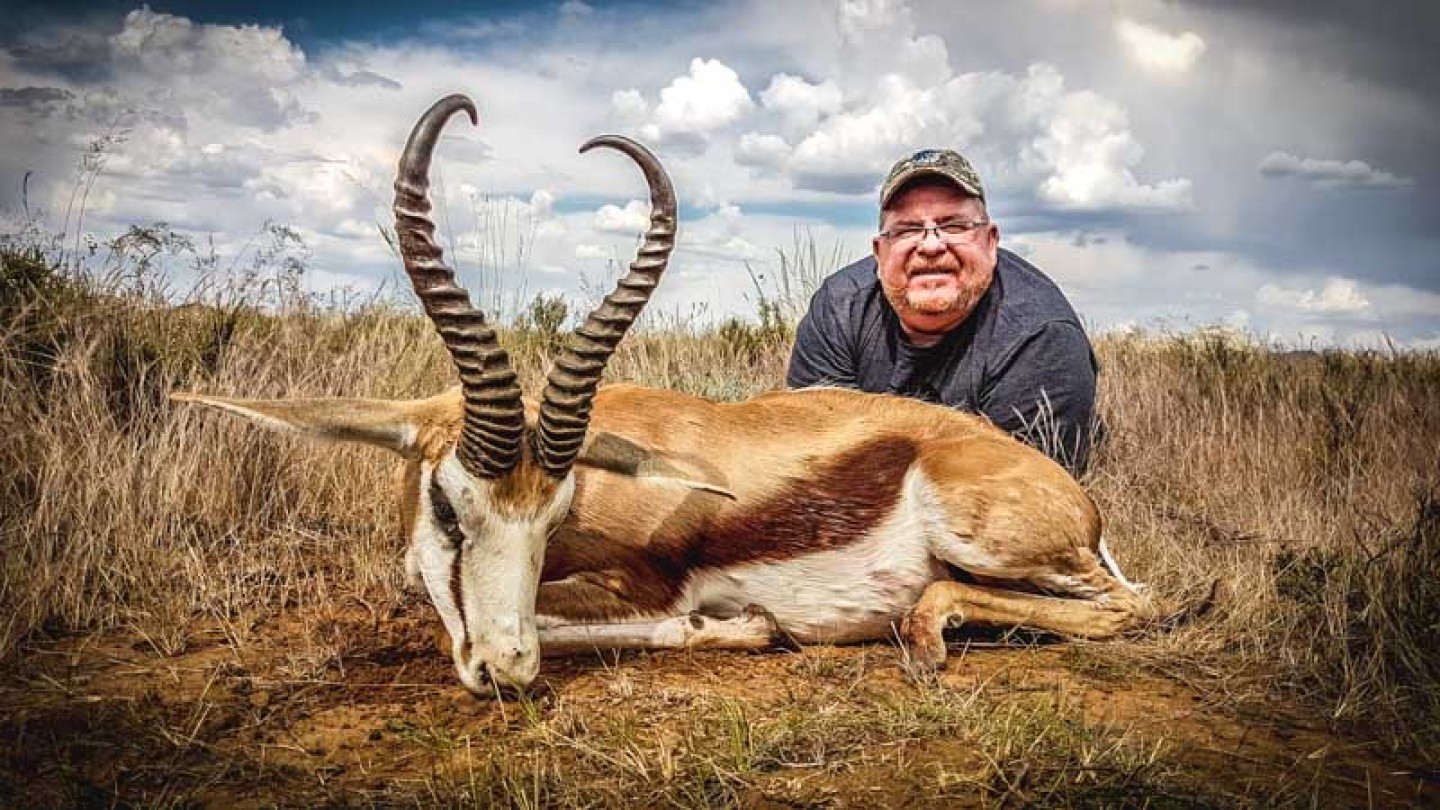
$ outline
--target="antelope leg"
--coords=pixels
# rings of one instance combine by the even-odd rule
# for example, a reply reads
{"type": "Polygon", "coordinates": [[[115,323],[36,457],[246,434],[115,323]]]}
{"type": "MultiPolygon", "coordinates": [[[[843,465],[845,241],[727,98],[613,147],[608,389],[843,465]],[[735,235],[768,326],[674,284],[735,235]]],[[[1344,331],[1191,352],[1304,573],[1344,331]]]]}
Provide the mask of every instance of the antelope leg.
{"type": "Polygon", "coordinates": [[[761,607],[751,605],[735,618],[719,619],[696,613],[645,622],[594,624],[577,624],[541,626],[539,632],[542,655],[549,657],[599,650],[632,649],[678,649],[721,650],[764,649],[782,643],[782,636],[773,617],[761,607]]]}
{"type": "Polygon", "coordinates": [[[941,581],[930,584],[903,623],[901,635],[909,647],[912,664],[923,670],[934,670],[943,667],[947,654],[941,631],[947,626],[956,627],[966,624],[1000,627],[1026,627],[1078,638],[1106,639],[1138,627],[1153,617],[1153,608],[1148,600],[1127,591],[1118,592],[1093,599],[1044,596],[952,581],[941,581]]]}

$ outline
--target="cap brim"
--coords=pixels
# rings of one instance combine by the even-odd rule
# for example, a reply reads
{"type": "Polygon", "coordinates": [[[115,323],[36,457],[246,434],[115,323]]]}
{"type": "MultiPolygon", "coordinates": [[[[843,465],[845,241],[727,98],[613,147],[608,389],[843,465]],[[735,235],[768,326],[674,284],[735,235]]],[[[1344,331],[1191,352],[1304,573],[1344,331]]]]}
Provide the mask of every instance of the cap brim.
{"type": "Polygon", "coordinates": [[[891,181],[882,192],[880,206],[883,210],[898,192],[907,185],[919,178],[929,176],[938,177],[948,181],[966,193],[983,201],[985,196],[982,191],[951,174],[937,168],[922,166],[917,166],[905,171],[891,181]]]}

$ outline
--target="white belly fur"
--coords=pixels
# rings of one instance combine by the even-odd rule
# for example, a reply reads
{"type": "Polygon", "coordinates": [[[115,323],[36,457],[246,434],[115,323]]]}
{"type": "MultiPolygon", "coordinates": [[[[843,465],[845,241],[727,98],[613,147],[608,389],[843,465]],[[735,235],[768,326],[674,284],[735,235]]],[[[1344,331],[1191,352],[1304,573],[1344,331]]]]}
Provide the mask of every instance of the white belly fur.
{"type": "Polygon", "coordinates": [[[736,615],[748,604],[757,604],[770,611],[784,630],[802,643],[841,643],[892,637],[893,627],[919,598],[928,583],[947,577],[945,566],[930,554],[930,539],[948,530],[929,483],[917,469],[911,469],[902,484],[899,501],[889,515],[863,539],[846,546],[785,560],[749,563],[721,569],[702,570],[692,575],[675,607],[676,612],[695,610],[718,616],[736,615]]]}

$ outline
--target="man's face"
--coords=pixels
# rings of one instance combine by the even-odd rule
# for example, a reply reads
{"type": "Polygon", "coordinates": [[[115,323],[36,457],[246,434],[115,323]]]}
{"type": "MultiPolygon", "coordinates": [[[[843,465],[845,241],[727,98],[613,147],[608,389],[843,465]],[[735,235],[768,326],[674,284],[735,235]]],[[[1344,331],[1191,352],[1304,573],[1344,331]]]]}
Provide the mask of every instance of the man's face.
{"type": "MultiPolygon", "coordinates": [[[[958,237],[930,230],[911,238],[878,235],[871,241],[885,295],[899,317],[909,340],[920,345],[931,345],[966,319],[991,283],[997,259],[999,232],[994,223],[986,223],[958,237]]],[[[987,219],[982,203],[948,182],[922,180],[901,189],[884,213],[882,231],[893,234],[906,228],[926,228],[957,222],[973,222],[987,219]]]]}

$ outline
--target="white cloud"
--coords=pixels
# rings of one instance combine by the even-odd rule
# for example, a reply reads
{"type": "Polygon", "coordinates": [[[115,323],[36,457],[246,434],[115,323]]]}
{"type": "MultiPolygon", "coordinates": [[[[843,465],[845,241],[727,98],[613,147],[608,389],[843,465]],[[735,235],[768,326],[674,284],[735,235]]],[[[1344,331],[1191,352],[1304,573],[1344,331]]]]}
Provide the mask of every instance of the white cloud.
{"type": "Polygon", "coordinates": [[[541,221],[550,219],[555,215],[553,210],[557,195],[547,189],[537,189],[531,196],[529,203],[532,216],[536,219],[541,221]]]}
{"type": "Polygon", "coordinates": [[[919,83],[944,82],[951,74],[948,49],[939,36],[918,34],[911,9],[903,0],[841,0],[838,4],[838,24],[844,55],[842,70],[849,77],[868,77],[888,73],[898,75],[919,83]]]}
{"type": "Polygon", "coordinates": [[[1186,73],[1192,69],[1206,50],[1206,42],[1198,34],[1189,31],[1173,35],[1156,28],[1123,18],[1116,23],[1115,31],[1128,57],[1141,67],[1156,73],[1175,75],[1186,73]]]}
{"type": "Polygon", "coordinates": [[[554,210],[556,195],[547,189],[538,189],[531,194],[528,206],[529,220],[534,229],[533,239],[562,239],[568,232],[564,223],[556,214],[554,210]]]}
{"type": "Polygon", "coordinates": [[[744,237],[748,224],[740,207],[733,204],[723,204],[707,216],[696,221],[682,233],[678,248],[689,253],[729,262],[753,261],[764,256],[766,252],[744,237]]]}
{"type": "Polygon", "coordinates": [[[1355,345],[1382,331],[1403,345],[1432,332],[1440,317],[1440,295],[1411,287],[1370,284],[1317,272],[1287,277],[1236,252],[1223,250],[1183,251],[1150,249],[1136,244],[1118,231],[1093,233],[1030,233],[1024,238],[1031,247],[1027,257],[1060,285],[1086,324],[1097,333],[1132,327],[1163,332],[1186,332],[1219,324],[1282,345],[1355,345]]]}
{"type": "Polygon", "coordinates": [[[337,62],[320,66],[319,75],[336,84],[349,87],[366,87],[379,88],[387,90],[402,90],[403,86],[399,82],[368,69],[350,67],[337,62]]]}
{"type": "Polygon", "coordinates": [[[610,204],[604,205],[595,212],[593,226],[598,232],[617,234],[634,234],[644,231],[649,225],[650,208],[649,203],[638,200],[630,200],[622,207],[610,204]]]}
{"type": "Polygon", "coordinates": [[[148,6],[127,13],[121,30],[109,39],[111,61],[133,79],[147,77],[158,81],[148,89],[153,100],[185,109],[197,109],[237,124],[272,129],[303,119],[309,114],[296,99],[293,86],[306,75],[305,55],[286,39],[278,27],[198,25],[185,18],[151,11],[148,6]]]}
{"type": "Polygon", "coordinates": [[[736,147],[735,158],[738,164],[772,168],[782,165],[791,152],[791,146],[782,138],[776,135],[751,132],[742,135],[736,147]]]}
{"type": "Polygon", "coordinates": [[[337,273],[322,269],[310,271],[303,280],[303,285],[309,292],[326,295],[348,294],[363,297],[368,294],[373,294],[379,292],[380,284],[376,279],[360,275],[345,273],[337,273]]]}
{"type": "Polygon", "coordinates": [[[875,105],[834,116],[795,146],[789,165],[801,187],[848,193],[868,192],[878,185],[884,171],[900,156],[923,146],[966,141],[966,135],[975,132],[975,126],[965,126],[965,111],[952,110],[942,103],[934,89],[920,88],[899,75],[888,75],[879,80],[883,88],[875,105]]]}
{"type": "Polygon", "coordinates": [[[768,109],[781,115],[787,131],[800,132],[811,129],[823,118],[840,111],[842,99],[841,89],[832,81],[826,81],[816,84],[809,83],[805,79],[784,73],[780,73],[773,76],[769,85],[761,94],[762,104],[768,109]]]}
{"type": "Polygon", "coordinates": [[[1432,326],[1440,321],[1440,293],[1404,285],[1386,284],[1369,284],[1366,289],[1366,297],[1372,300],[1374,310],[1391,320],[1413,320],[1422,322],[1432,326]]]}
{"type": "MultiPolygon", "coordinates": [[[[917,149],[938,146],[956,146],[973,160],[992,194],[997,188],[1026,189],[1056,207],[1078,210],[1186,210],[1192,205],[1190,180],[1180,177],[1148,185],[1134,175],[1145,151],[1131,130],[1127,113],[1116,103],[1093,91],[1067,92],[1062,74],[1052,65],[1036,64],[1021,77],[997,72],[964,74],[935,85],[919,85],[897,74],[882,76],[874,105],[833,115],[795,146],[787,164],[799,187],[854,194],[873,190],[894,160],[917,149]]],[[[752,156],[760,142],[753,140],[746,151],[752,156]]]]}
{"type": "Polygon", "coordinates": [[[1256,300],[1263,305],[1288,308],[1309,313],[1354,315],[1366,312],[1371,309],[1371,303],[1361,292],[1355,281],[1341,278],[1330,278],[1320,291],[1287,289],[1271,284],[1262,285],[1256,293],[1256,300]]]}
{"type": "Polygon", "coordinates": [[[611,99],[611,106],[614,117],[622,124],[638,124],[643,121],[648,113],[648,105],[639,90],[632,88],[613,92],[611,99]]]}
{"type": "Polygon", "coordinates": [[[710,133],[736,122],[754,107],[753,101],[736,72],[720,60],[694,58],[686,75],[677,77],[660,91],[658,103],[652,113],[650,122],[641,128],[641,134],[649,140],[660,141],[671,139],[703,138],[710,133]]]}
{"type": "Polygon", "coordinates": [[[615,258],[614,251],[607,246],[587,243],[579,243],[574,249],[574,255],[577,260],[609,260],[615,258]]]}
{"type": "Polygon", "coordinates": [[[1398,176],[1389,172],[1378,170],[1362,160],[1342,160],[1303,158],[1284,151],[1275,151],[1266,156],[1256,167],[1264,177],[1275,178],[1295,177],[1307,181],[1315,187],[1325,189],[1393,189],[1404,188],[1414,185],[1413,178],[1398,176]]]}
{"type": "Polygon", "coordinates": [[[244,182],[244,188],[256,200],[261,202],[277,221],[305,222],[315,229],[328,230],[362,210],[365,191],[350,172],[345,163],[313,160],[274,161],[261,168],[257,176],[244,182]]]}
{"type": "Polygon", "coordinates": [[[1040,198],[1065,208],[1088,210],[1115,208],[1134,210],[1180,210],[1191,206],[1191,182],[1182,177],[1150,185],[1137,181],[1131,170],[1142,160],[1144,150],[1130,130],[1127,113],[1115,103],[1093,92],[1083,91],[1059,96],[1046,111],[1041,131],[1024,147],[1022,158],[1038,165],[1047,176],[1038,185],[1040,198]]]}
{"type": "Polygon", "coordinates": [[[880,31],[897,25],[897,21],[904,17],[903,24],[908,26],[910,10],[904,3],[891,0],[841,0],[837,7],[842,35],[848,40],[852,41],[864,39],[873,32],[880,31]]]}

